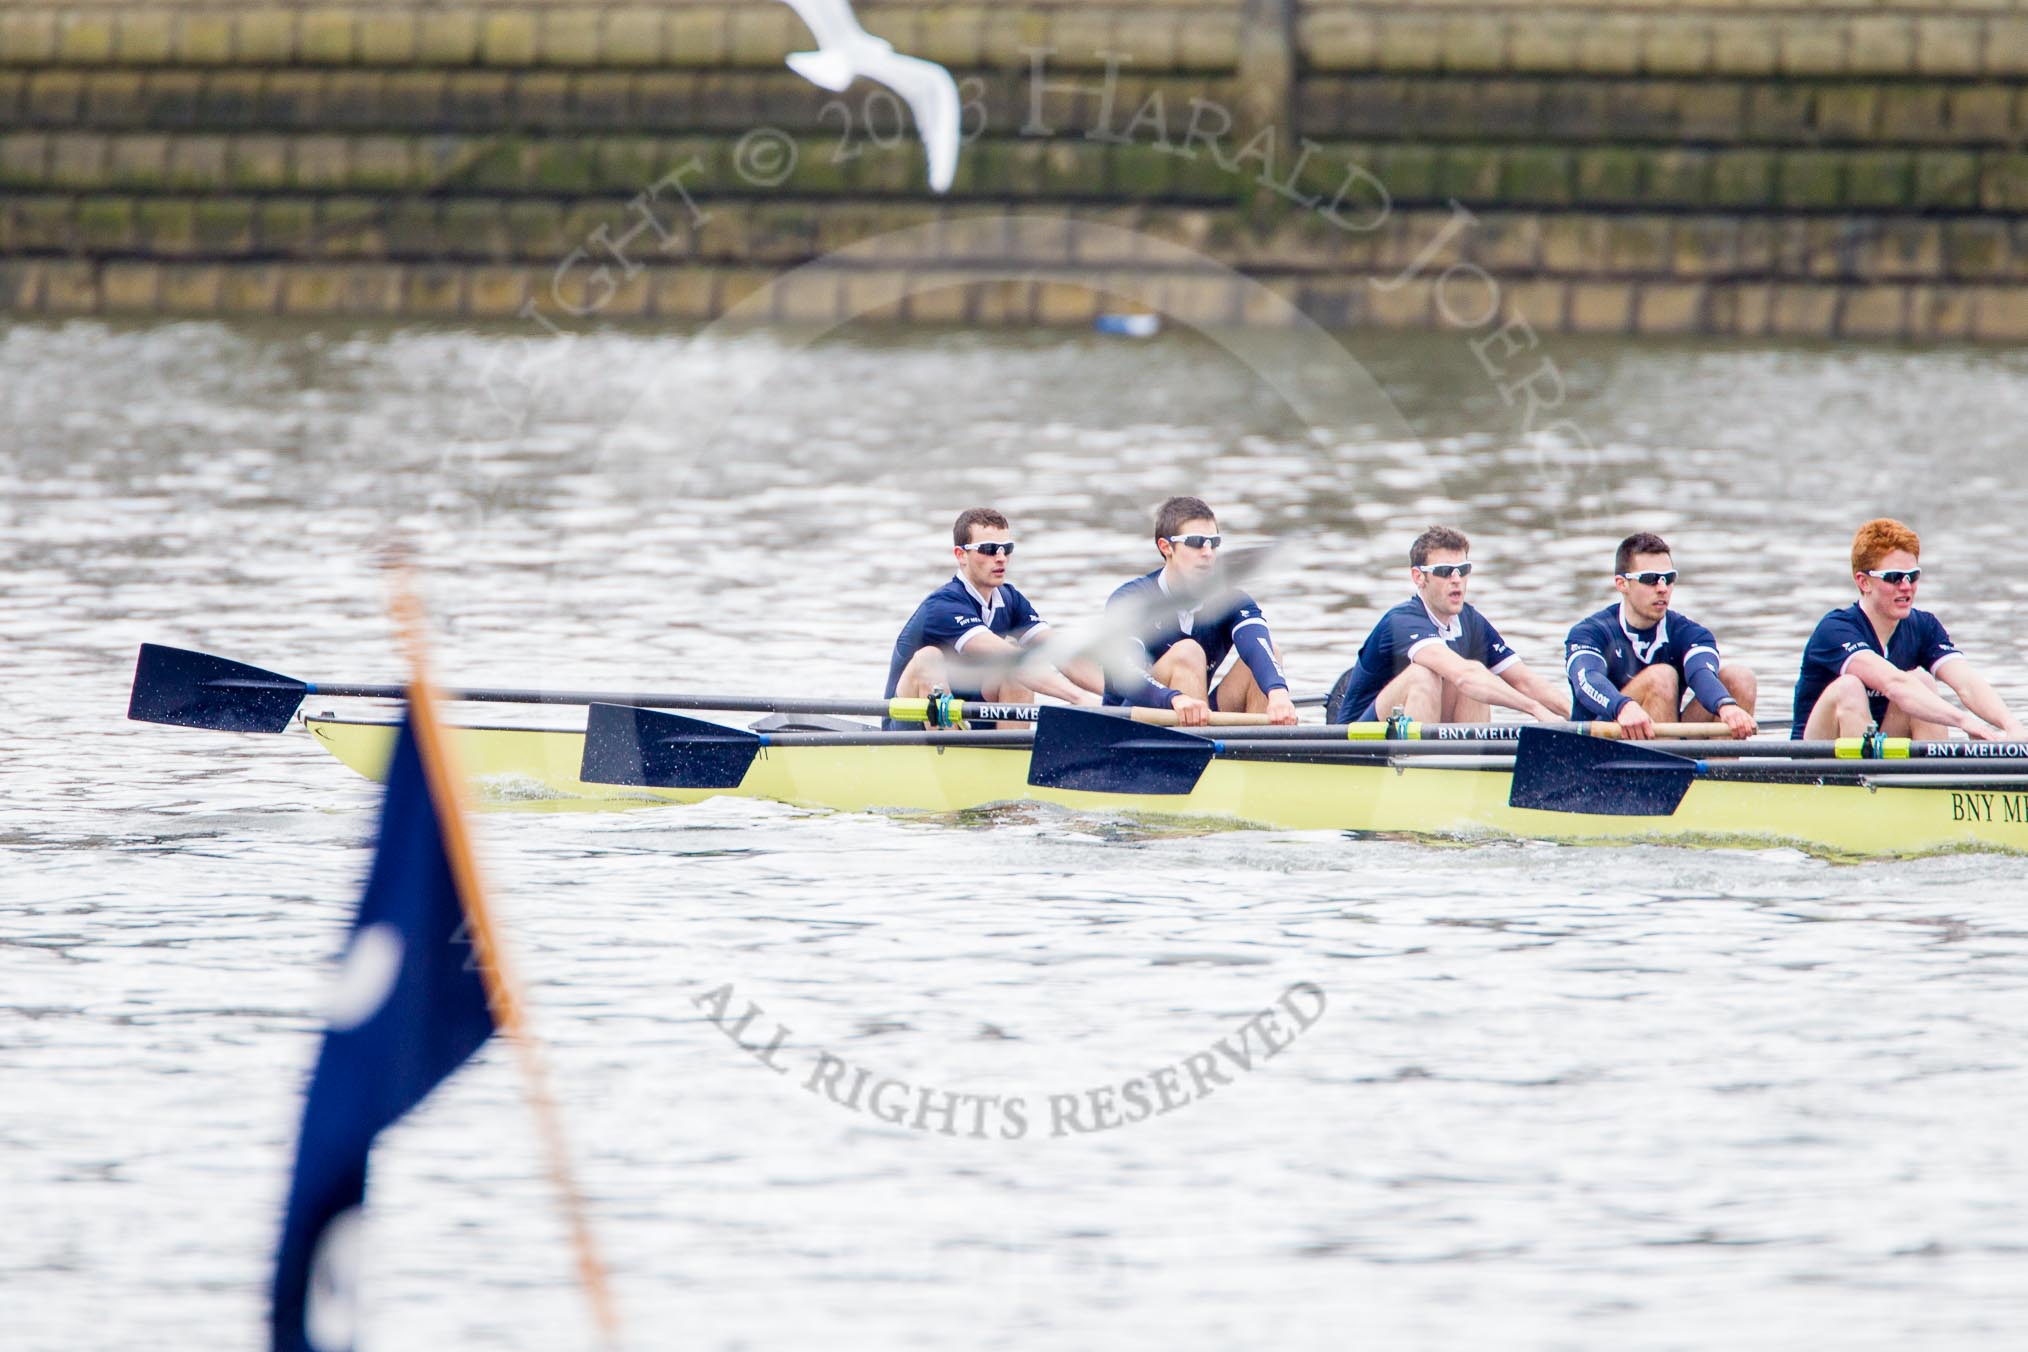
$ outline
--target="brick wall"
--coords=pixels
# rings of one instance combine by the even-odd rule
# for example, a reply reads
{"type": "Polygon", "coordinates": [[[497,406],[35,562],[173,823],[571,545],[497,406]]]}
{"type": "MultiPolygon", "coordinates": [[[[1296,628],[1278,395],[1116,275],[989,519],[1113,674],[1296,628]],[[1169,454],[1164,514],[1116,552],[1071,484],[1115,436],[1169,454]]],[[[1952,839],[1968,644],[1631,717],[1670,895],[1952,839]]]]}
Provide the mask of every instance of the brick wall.
{"type": "Polygon", "coordinates": [[[1434,0],[1354,5],[1293,0],[1073,0],[1052,4],[862,3],[866,27],[960,76],[969,139],[949,198],[927,193],[919,144],[892,98],[863,84],[836,98],[801,81],[780,60],[810,41],[792,10],[774,0],[641,4],[519,0],[16,2],[0,13],[0,305],[14,312],[265,312],[527,318],[563,327],[619,319],[708,319],[742,303],[781,318],[1077,324],[1112,306],[1154,305],[1187,322],[1280,322],[1297,312],[1336,326],[1478,325],[1519,312],[1537,330],[2005,339],[2028,337],[2028,6],[2007,0],[1809,4],[1708,0],[1434,0]]]}

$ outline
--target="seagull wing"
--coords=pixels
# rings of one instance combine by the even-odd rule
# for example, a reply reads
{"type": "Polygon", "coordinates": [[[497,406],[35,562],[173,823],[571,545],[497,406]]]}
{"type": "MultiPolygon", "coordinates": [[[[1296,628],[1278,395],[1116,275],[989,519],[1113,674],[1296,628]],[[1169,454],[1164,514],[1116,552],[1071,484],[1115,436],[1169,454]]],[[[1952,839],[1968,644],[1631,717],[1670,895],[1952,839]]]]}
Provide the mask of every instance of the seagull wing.
{"type": "Polygon", "coordinates": [[[831,92],[843,92],[855,79],[858,54],[868,47],[883,45],[863,31],[852,11],[849,0],[787,0],[817,40],[819,51],[789,53],[785,62],[800,76],[831,92]]]}
{"type": "Polygon", "coordinates": [[[820,48],[827,51],[850,46],[854,39],[867,36],[855,15],[849,0],[785,0],[804,22],[820,48]]]}
{"type": "Polygon", "coordinates": [[[927,154],[929,187],[937,193],[947,192],[953,180],[960,148],[960,102],[956,83],[948,71],[937,63],[874,47],[853,53],[858,75],[888,86],[909,106],[927,154]]]}

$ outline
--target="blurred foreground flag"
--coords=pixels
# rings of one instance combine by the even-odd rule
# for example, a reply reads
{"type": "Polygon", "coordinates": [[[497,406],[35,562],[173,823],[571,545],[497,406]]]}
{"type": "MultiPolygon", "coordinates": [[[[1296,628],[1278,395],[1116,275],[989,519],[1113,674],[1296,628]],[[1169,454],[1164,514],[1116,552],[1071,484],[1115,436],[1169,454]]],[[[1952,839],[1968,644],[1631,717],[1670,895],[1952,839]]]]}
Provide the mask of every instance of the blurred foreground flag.
{"type": "Polygon", "coordinates": [[[452,864],[463,846],[455,802],[439,802],[430,790],[412,721],[404,721],[389,770],[376,857],[350,936],[305,1108],[273,1286],[271,1347],[277,1352],[350,1352],[355,1342],[357,1276],[369,1151],[378,1133],[414,1107],[488,1039],[495,1027],[482,970],[469,935],[456,879],[472,872],[452,864]],[[459,843],[446,846],[447,826],[459,843]]]}

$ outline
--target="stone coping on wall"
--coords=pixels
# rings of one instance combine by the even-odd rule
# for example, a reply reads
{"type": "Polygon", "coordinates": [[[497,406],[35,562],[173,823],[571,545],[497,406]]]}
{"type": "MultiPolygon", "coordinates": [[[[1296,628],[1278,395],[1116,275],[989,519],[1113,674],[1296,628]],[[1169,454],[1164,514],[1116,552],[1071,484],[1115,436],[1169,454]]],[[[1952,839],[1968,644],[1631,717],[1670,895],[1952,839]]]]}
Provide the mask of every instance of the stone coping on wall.
{"type": "Polygon", "coordinates": [[[830,325],[848,321],[979,326],[1086,325],[1125,295],[1154,297],[1154,309],[1185,327],[1288,324],[1295,313],[1332,328],[1489,330],[1511,324],[1533,333],[2006,341],[2028,339],[2028,287],[1967,288],[1921,284],[1488,280],[1472,313],[1455,309],[1438,279],[1395,280],[1384,275],[1234,278],[1182,273],[1172,277],[977,273],[890,268],[801,271],[781,276],[752,268],[647,267],[608,289],[559,298],[585,311],[578,317],[541,305],[552,278],[546,269],[482,265],[197,263],[0,260],[0,309],[37,316],[274,315],[508,322],[537,334],[635,322],[702,322],[735,311],[756,322],[830,325]]]}
{"type": "MultiPolygon", "coordinates": [[[[307,68],[106,68],[0,69],[0,129],[121,131],[475,132],[653,134],[743,132],[761,124],[816,135],[866,131],[867,110],[879,101],[883,136],[905,132],[901,107],[862,91],[842,101],[785,69],[600,71],[307,68]]],[[[1302,77],[1292,94],[1294,132],[1320,139],[1414,141],[1427,143],[1547,141],[1562,144],[1686,144],[1694,148],[1754,145],[1988,147],[2028,144],[2028,83],[1996,81],[1613,77],[1338,75],[1302,77]]],[[[1136,111],[1158,96],[1171,112],[1171,139],[1181,136],[1191,98],[1230,107],[1240,91],[1229,75],[1121,72],[1104,98],[1077,94],[1051,76],[1038,106],[1050,137],[1071,141],[1119,131],[1136,111]]],[[[1017,134],[1035,115],[1038,101],[1025,75],[1009,74],[967,79],[965,133],[1017,134]]]]}
{"type": "MultiPolygon", "coordinates": [[[[20,65],[497,67],[776,67],[789,52],[810,46],[812,39],[792,9],[770,0],[737,3],[587,7],[467,5],[422,8],[342,5],[299,10],[279,7],[179,12],[152,5],[90,10],[31,8],[0,11],[0,64],[20,65]]],[[[1198,8],[1081,5],[1061,7],[979,3],[930,8],[868,4],[858,10],[865,27],[907,52],[961,68],[1027,66],[1032,48],[1055,48],[1066,65],[1103,65],[1102,51],[1119,50],[1152,67],[1183,70],[1232,68],[1239,48],[1240,11],[1230,4],[1198,8]]]]}
{"type": "MultiPolygon", "coordinates": [[[[1277,187],[1264,186],[1251,165],[1223,167],[1209,153],[1184,157],[1153,146],[988,138],[966,148],[952,190],[952,201],[1183,201],[1257,207],[1265,214],[1329,212],[1356,219],[1398,205],[1447,202],[1541,208],[1779,211],[1922,211],[1943,214],[2028,210],[2028,150],[1598,146],[1326,142],[1277,187]]],[[[842,144],[834,137],[783,138],[768,145],[782,157],[760,178],[752,144],[728,136],[652,137],[34,132],[0,132],[0,192],[469,194],[483,196],[634,194],[675,172],[685,194],[720,199],[792,194],[830,198],[924,198],[922,154],[914,143],[842,144]]]]}
{"type": "Polygon", "coordinates": [[[1366,231],[1349,232],[1301,215],[1252,226],[1218,210],[1186,207],[1109,207],[1066,214],[1053,234],[1018,236],[1004,223],[1037,215],[916,203],[839,205],[797,200],[714,204],[698,220],[665,223],[665,236],[637,231],[639,211],[624,199],[374,199],[365,197],[36,195],[13,196],[0,203],[0,255],[56,259],[521,263],[562,273],[635,262],[737,264],[787,269],[850,251],[930,268],[996,262],[1055,268],[1151,267],[1176,249],[1249,272],[1309,276],[1469,264],[1506,276],[1643,281],[1810,281],[2028,285],[2028,220],[2012,215],[1940,220],[1924,216],[1769,216],[1564,213],[1548,216],[1522,211],[1397,210],[1366,231]],[[927,227],[939,227],[934,248],[922,242],[927,227]]]}
{"type": "MultiPolygon", "coordinates": [[[[1480,4],[1465,6],[1310,5],[1293,18],[1293,57],[1304,70],[1607,75],[1992,78],[2028,75],[2028,8],[1752,7],[1480,4]]],[[[163,5],[12,7],[0,12],[0,65],[49,65],[586,68],[773,66],[811,40],[791,9],[772,0],[738,3],[566,5],[448,4],[423,7],[375,4],[174,9],[163,5]]],[[[1231,69],[1241,57],[1240,5],[868,4],[860,12],[866,27],[908,52],[961,69],[1023,67],[1036,47],[1049,49],[1057,66],[1094,68],[1113,52],[1151,70],[1231,69]]]]}
{"type": "MultiPolygon", "coordinates": [[[[1990,14],[2028,10],[2028,0],[1277,0],[1293,12],[1350,9],[1379,12],[1451,13],[1477,11],[1601,10],[1830,15],[1841,14],[1990,14]]],[[[60,8],[72,11],[136,10],[149,8],[180,12],[238,12],[250,10],[323,11],[334,7],[334,0],[152,0],[70,0],[60,8]]],[[[545,9],[606,10],[638,4],[640,0],[336,0],[340,7],[362,10],[400,10],[418,13],[451,9],[545,9]]],[[[1238,0],[1102,0],[1107,8],[1176,11],[1233,8],[1238,0]]],[[[856,8],[930,11],[961,6],[967,0],[867,0],[856,8]]],[[[780,0],[665,0],[664,8],[725,7],[730,3],[760,5],[780,0]]],[[[1091,7],[1093,0],[1021,0],[1023,8],[1074,9],[1091,7]]],[[[24,7],[56,8],[44,0],[19,0],[24,7]]]]}

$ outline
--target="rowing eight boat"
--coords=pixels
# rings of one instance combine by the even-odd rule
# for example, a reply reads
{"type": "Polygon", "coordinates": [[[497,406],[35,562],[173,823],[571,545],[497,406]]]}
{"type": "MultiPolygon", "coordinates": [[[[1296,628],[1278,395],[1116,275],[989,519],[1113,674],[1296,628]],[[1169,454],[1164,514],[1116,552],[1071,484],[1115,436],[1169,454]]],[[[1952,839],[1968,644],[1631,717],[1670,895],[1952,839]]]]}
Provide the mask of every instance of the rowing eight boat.
{"type": "MultiPolygon", "coordinates": [[[[1271,828],[1580,841],[1664,841],[1680,844],[1789,844],[1840,857],[1898,855],[1957,849],[2028,850],[2028,778],[2004,773],[1966,773],[1937,778],[1895,775],[1887,765],[1855,763],[1849,771],[1740,781],[1699,777],[1668,815],[1619,816],[1510,807],[1512,772],[1484,759],[1290,760],[1266,749],[1213,758],[1188,794],[1100,793],[1031,785],[1028,748],[1020,745],[774,745],[759,753],[735,787],[661,788],[589,783],[580,778],[586,738],[581,730],[465,725],[452,729],[465,770],[491,801],[547,802],[557,806],[616,806],[695,801],[726,794],[843,810],[887,809],[948,813],[1008,802],[1037,801],[1092,811],[1144,813],[1271,828]]],[[[396,728],[395,723],[304,714],[302,725],[344,764],[372,779],[383,778],[396,728]]]]}

